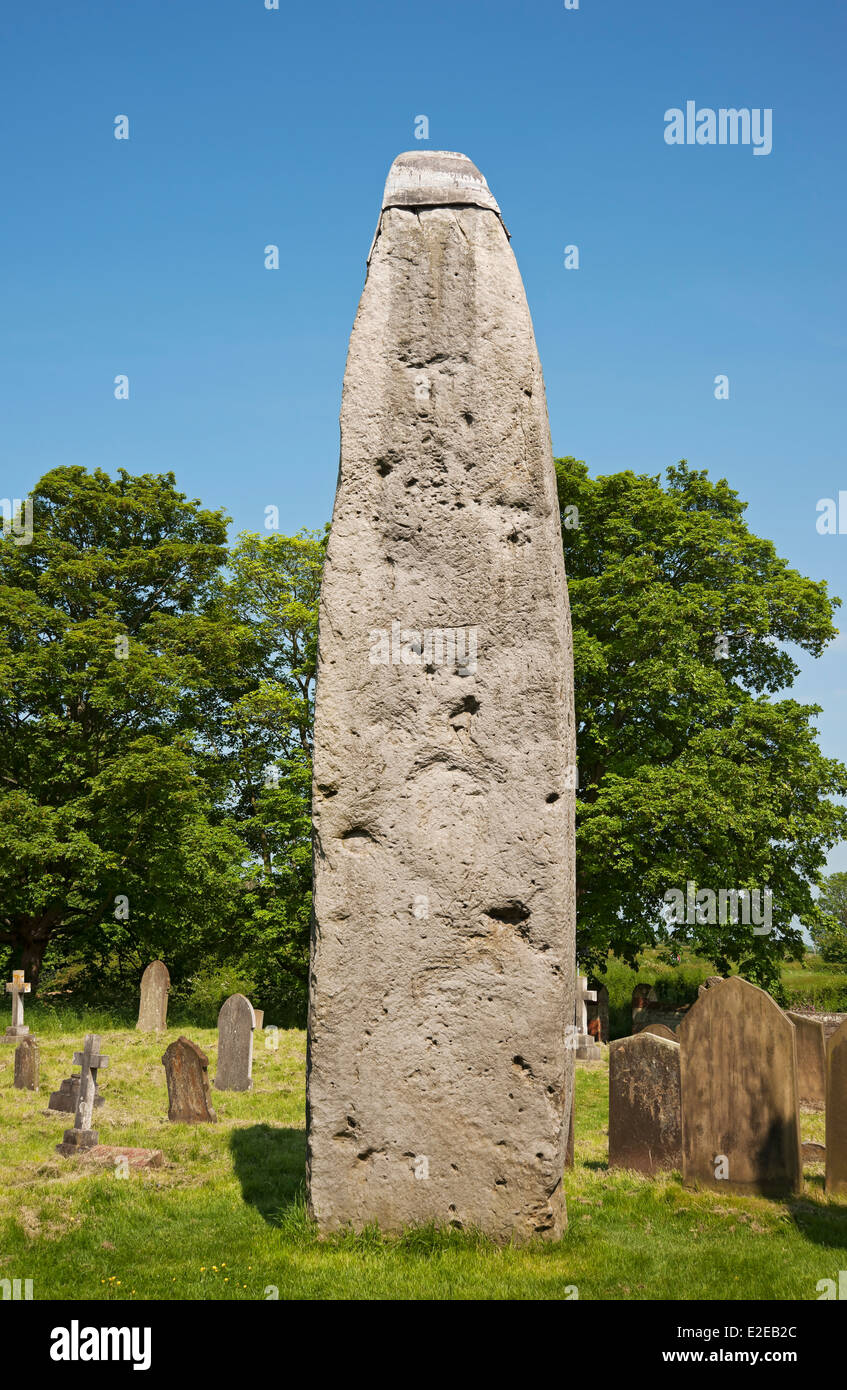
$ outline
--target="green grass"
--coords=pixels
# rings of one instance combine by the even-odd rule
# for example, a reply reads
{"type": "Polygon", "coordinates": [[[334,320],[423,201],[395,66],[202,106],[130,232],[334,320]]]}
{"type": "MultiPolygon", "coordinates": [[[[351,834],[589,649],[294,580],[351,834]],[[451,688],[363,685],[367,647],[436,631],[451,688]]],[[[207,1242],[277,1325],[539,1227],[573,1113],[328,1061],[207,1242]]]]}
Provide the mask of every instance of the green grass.
{"type": "MultiPolygon", "coordinates": [[[[565,1298],[575,1285],[581,1299],[816,1299],[816,1282],[847,1268],[847,1204],[826,1199],[820,1165],[808,1172],[803,1198],[783,1202],[685,1190],[676,1174],[654,1182],[624,1171],[609,1172],[606,1165],[607,1071],[577,1069],[576,1166],[566,1177],[570,1225],[560,1243],[499,1249],[477,1234],[421,1228],[391,1240],[374,1231],[320,1241],[307,1217],[304,1199],[304,1033],[280,1032],[278,1051],[267,1050],[257,1034],[252,1093],[213,1093],[218,1125],[170,1125],[161,1054],[180,1029],[155,1037],[107,1027],[108,1020],[89,1015],[64,1034],[40,1022],[42,1085],[39,1093],[16,1091],[12,1085],[14,1048],[0,1047],[0,1278],[32,1278],[35,1298],[257,1300],[274,1290],[283,1298],[565,1298]],[[167,1166],[118,1178],[110,1171],[85,1172],[53,1151],[70,1117],[45,1115],[48,1095],[71,1070],[70,1058],[85,1031],[99,1031],[111,1064],[102,1076],[105,1106],[96,1113],[101,1142],[162,1148],[167,1166]]],[[[207,1053],[214,1076],[217,1038],[213,1030],[192,1029],[189,1034],[207,1053]]],[[[804,1138],[823,1140],[823,1116],[804,1116],[804,1138]]]]}

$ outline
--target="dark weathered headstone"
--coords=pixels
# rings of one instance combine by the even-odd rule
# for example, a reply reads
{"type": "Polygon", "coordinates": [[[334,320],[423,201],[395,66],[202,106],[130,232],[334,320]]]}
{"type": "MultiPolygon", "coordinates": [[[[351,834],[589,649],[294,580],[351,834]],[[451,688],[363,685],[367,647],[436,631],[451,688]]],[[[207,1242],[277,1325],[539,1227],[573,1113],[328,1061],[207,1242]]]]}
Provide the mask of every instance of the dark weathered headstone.
{"type": "Polygon", "coordinates": [[[392,164],[349,350],[342,401],[339,481],[321,590],[314,765],[314,902],[308,1062],[308,1177],[310,1206],[321,1232],[376,1223],[386,1231],[428,1221],[474,1227],[503,1242],[560,1237],[566,1218],[562,1180],[571,1094],[566,1029],[573,1026],[575,764],[571,632],[544,384],[523,286],[499,209],[479,170],[460,153],[416,149],[392,164]]]}
{"type": "Polygon", "coordinates": [[[697,1183],[720,1189],[777,1195],[800,1192],[802,1181],[795,1028],[768,993],[736,976],[704,991],[680,1024],[683,1125],[683,1178],[687,1184],[697,1183]]]}
{"type": "Polygon", "coordinates": [[[801,1144],[802,1158],[804,1165],[812,1163],[825,1162],[826,1152],[825,1146],[819,1143],[808,1141],[801,1144]]]}
{"type": "Polygon", "coordinates": [[[141,981],[139,1015],[136,1029],[143,1031],[163,1031],[167,1025],[168,996],[170,988],[170,977],[166,966],[160,961],[154,961],[146,967],[141,981]]]}
{"type": "Polygon", "coordinates": [[[801,1105],[818,1110],[824,1109],[826,1102],[826,1038],[823,1023],[815,1018],[788,1010],[787,1015],[795,1026],[796,1033],[799,1101],[801,1105]]]}
{"type": "Polygon", "coordinates": [[[252,1089],[253,1034],[255,1027],[255,1013],[249,1000],[240,993],[227,998],[219,1013],[217,1067],[214,1085],[217,1090],[245,1091],[252,1089]]]}
{"type": "Polygon", "coordinates": [[[826,1137],[826,1192],[834,1194],[847,1195],[847,1020],[829,1038],[827,1046],[826,1137]]]}
{"type": "Polygon", "coordinates": [[[217,1122],[217,1115],[212,1107],[208,1075],[208,1057],[194,1042],[182,1036],[168,1046],[161,1060],[165,1068],[169,1101],[168,1120],[174,1122],[188,1123],[217,1122]]]}
{"type": "Polygon", "coordinates": [[[255,1024],[256,1030],[263,1030],[264,1010],[254,1008],[255,1024]]]}
{"type": "Polygon", "coordinates": [[[709,976],[698,988],[698,997],[705,993],[706,991],[719,985],[724,982],[724,977],[716,976],[709,976]]]}
{"type": "Polygon", "coordinates": [[[26,1037],[17,1045],[15,1052],[14,1077],[14,1086],[19,1089],[38,1090],[39,1086],[39,1044],[33,1037],[26,1037]]]}
{"type": "Polygon", "coordinates": [[[639,1034],[610,1042],[609,1055],[609,1166],[627,1168],[649,1175],[663,1169],[679,1168],[681,1164],[680,1046],[677,1042],[643,1031],[639,1034]]]}
{"type": "Polygon", "coordinates": [[[98,1143],[98,1133],[91,1127],[96,1094],[96,1084],[99,1069],[107,1067],[110,1059],[100,1052],[100,1035],[88,1034],[85,1038],[83,1051],[74,1054],[73,1063],[80,1066],[79,1089],[73,1129],[65,1130],[62,1145],[56,1146],[58,1151],[66,1156],[77,1149],[95,1147],[98,1143]]]}
{"type": "Polygon", "coordinates": [[[671,1041],[678,1042],[679,1040],[674,1030],[663,1023],[650,1023],[640,1030],[638,1037],[645,1033],[671,1041]]]}
{"type": "MultiPolygon", "coordinates": [[[[48,1104],[48,1110],[64,1113],[75,1113],[79,1097],[80,1081],[80,1074],[74,1074],[68,1078],[62,1080],[58,1091],[51,1093],[48,1104]]],[[[104,1105],[104,1097],[99,1093],[99,1088],[95,1082],[95,1091],[94,1106],[98,1108],[104,1105]]]]}

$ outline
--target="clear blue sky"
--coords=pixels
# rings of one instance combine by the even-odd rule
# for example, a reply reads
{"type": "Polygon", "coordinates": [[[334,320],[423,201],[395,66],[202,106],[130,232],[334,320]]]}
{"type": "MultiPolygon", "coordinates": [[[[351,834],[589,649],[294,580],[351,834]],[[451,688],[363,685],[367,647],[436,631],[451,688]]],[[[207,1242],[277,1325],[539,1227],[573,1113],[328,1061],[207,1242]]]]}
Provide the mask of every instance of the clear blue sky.
{"type": "MultiPolygon", "coordinates": [[[[815,503],[845,488],[845,10],[839,0],[581,1],[577,11],[556,0],[329,0],[265,10],[264,0],[46,0],[5,9],[0,24],[3,167],[2,268],[2,494],[23,496],[45,469],[62,464],[175,472],[183,490],[231,513],[236,529],[262,529],[267,504],[279,506],[281,530],[320,526],[330,515],[337,470],[339,401],[346,349],[388,165],[401,149],[428,147],[463,151],[479,165],[500,202],[527,289],[546,380],[555,452],[583,457],[595,473],[626,468],[657,473],[681,457],[730,481],[750,503],[747,520],[798,568],[847,598],[847,536],[818,536],[815,503]],[[701,107],[772,108],[773,152],[757,157],[749,146],[673,147],[664,143],[664,112],[691,99],[701,107]],[[263,247],[279,244],[281,269],[264,269],[263,247]],[[130,376],[130,401],[114,400],[113,378],[130,376]],[[579,271],[562,267],[566,244],[579,245],[579,271]],[[714,376],[730,378],[730,400],[714,400],[714,376]],[[115,116],[129,116],[130,141],[114,140],[115,116]],[[430,141],[415,141],[414,120],[429,117],[430,141]]],[[[847,607],[843,635],[819,662],[805,661],[796,694],[825,706],[819,724],[823,749],[847,760],[847,607]]],[[[847,846],[839,847],[831,866],[847,868],[847,846]]]]}

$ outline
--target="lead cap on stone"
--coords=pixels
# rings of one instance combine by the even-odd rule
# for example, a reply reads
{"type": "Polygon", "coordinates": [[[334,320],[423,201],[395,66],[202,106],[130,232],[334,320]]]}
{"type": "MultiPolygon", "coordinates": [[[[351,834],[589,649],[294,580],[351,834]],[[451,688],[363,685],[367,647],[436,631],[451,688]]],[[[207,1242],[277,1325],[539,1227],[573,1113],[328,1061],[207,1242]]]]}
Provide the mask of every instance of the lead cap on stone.
{"type": "Polygon", "coordinates": [[[482,174],[469,158],[459,152],[417,150],[400,153],[391,165],[385,185],[379,220],[368,257],[369,263],[381,226],[383,212],[392,207],[421,207],[471,205],[491,211],[498,217],[508,235],[499,207],[482,174]]]}
{"type": "Polygon", "coordinates": [[[471,160],[461,153],[445,151],[411,151],[400,154],[394,161],[387,176],[381,209],[396,206],[404,207],[461,204],[471,204],[493,211],[500,217],[500,209],[490,190],[484,177],[471,160]]]}

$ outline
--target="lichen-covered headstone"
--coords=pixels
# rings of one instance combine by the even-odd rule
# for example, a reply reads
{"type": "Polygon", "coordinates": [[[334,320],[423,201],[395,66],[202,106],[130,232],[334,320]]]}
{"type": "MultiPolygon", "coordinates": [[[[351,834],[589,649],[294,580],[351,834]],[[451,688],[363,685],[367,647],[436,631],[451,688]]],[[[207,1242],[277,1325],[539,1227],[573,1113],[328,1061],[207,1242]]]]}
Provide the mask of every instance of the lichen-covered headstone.
{"type": "Polygon", "coordinates": [[[14,1079],[14,1086],[19,1089],[38,1090],[39,1086],[39,1043],[32,1037],[26,1037],[17,1046],[15,1052],[14,1079]]]}
{"type": "Polygon", "coordinates": [[[143,1031],[163,1031],[167,1025],[168,996],[170,988],[170,977],[166,966],[160,961],[154,961],[146,967],[141,980],[139,1015],[136,1029],[143,1031]]]}
{"type": "Polygon", "coordinates": [[[680,1024],[683,1125],[683,1179],[688,1184],[703,1184],[717,1189],[778,1195],[800,1192],[802,1184],[795,1027],[769,994],[737,976],[701,994],[680,1024]]]}
{"type": "Polygon", "coordinates": [[[824,1109],[826,1101],[826,1037],[823,1023],[818,1019],[791,1011],[786,1011],[796,1030],[799,1100],[801,1105],[818,1110],[824,1109]]]}
{"type": "Polygon", "coordinates": [[[205,1053],[191,1040],[181,1036],[169,1045],[161,1059],[165,1068],[169,1102],[168,1119],[173,1122],[190,1123],[217,1122],[217,1115],[212,1107],[208,1074],[208,1059],[205,1053]]]}
{"type": "Polygon", "coordinates": [[[826,1189],[829,1194],[847,1195],[847,1020],[828,1039],[827,1052],[826,1133],[826,1189]]]}
{"type": "Polygon", "coordinates": [[[391,168],[348,355],[342,402],[340,475],[321,590],[314,771],[314,899],[308,1065],[308,1174],[310,1207],[322,1232],[374,1222],[387,1231],[422,1222],[478,1228],[500,1241],[559,1236],[567,1219],[562,1184],[573,1074],[566,1030],[574,1019],[574,733],[571,635],[557,496],[542,375],[523,286],[497,204],[481,174],[463,154],[417,151],[399,156],[391,168]]]}
{"type": "Polygon", "coordinates": [[[609,1050],[609,1166],[627,1168],[649,1175],[663,1169],[680,1168],[682,1159],[680,1074],[680,1045],[644,1029],[636,1035],[612,1041],[609,1050]]]}
{"type": "Polygon", "coordinates": [[[218,1047],[216,1075],[214,1085],[217,1090],[244,1091],[252,1089],[253,1036],[255,1027],[255,1013],[249,1000],[241,994],[235,994],[227,999],[220,1010],[218,1018],[218,1047]]]}

